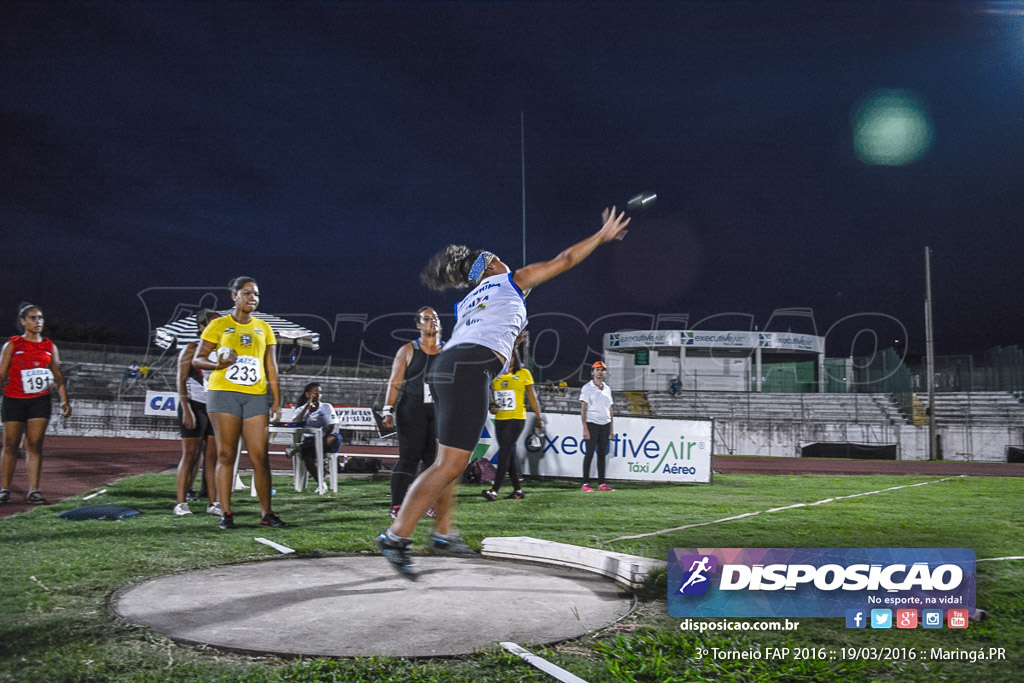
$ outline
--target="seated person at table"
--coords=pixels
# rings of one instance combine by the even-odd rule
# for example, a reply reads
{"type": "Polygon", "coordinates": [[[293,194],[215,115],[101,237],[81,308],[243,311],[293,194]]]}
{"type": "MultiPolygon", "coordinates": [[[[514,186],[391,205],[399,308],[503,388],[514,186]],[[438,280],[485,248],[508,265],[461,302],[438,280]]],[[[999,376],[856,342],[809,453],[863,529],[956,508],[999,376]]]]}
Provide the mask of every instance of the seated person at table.
{"type": "MultiPolygon", "coordinates": [[[[332,453],[340,450],[341,438],[337,431],[337,420],[332,405],[321,401],[321,385],[315,382],[306,385],[297,404],[297,411],[294,416],[293,423],[306,427],[323,429],[323,453],[332,453]]],[[[308,472],[312,474],[319,484],[322,474],[317,468],[314,435],[308,434],[304,435],[300,450],[302,460],[308,472]]]]}

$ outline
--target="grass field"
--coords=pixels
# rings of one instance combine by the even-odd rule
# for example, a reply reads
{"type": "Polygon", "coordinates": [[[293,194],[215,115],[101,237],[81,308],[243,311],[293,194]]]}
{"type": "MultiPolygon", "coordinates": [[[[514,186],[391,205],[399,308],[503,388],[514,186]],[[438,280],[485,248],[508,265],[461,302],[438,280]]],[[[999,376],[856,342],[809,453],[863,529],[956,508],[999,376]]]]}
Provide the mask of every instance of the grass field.
{"type": "MultiPolygon", "coordinates": [[[[106,609],[110,593],[130,582],[186,569],[276,557],[275,551],[252,542],[252,533],[218,531],[215,518],[201,513],[182,518],[171,516],[173,475],[143,475],[111,484],[102,501],[136,507],[144,514],[123,522],[67,522],[53,515],[82,504],[77,498],[0,521],[0,681],[552,681],[500,649],[455,659],[414,661],[381,659],[327,660],[256,658],[179,645],[161,635],[115,620],[106,609]]],[[[940,480],[926,477],[774,476],[724,475],[707,487],[622,484],[615,493],[584,495],[570,482],[527,482],[527,499],[489,503],[479,496],[479,486],[462,486],[459,511],[461,530],[473,546],[489,535],[529,536],[588,546],[615,538],[792,504],[921,482],[936,483],[611,544],[610,549],[662,559],[674,547],[970,547],[979,559],[1024,555],[1024,483],[1020,479],[985,477],[940,480]]],[[[992,617],[963,631],[879,631],[846,629],[842,619],[805,619],[796,633],[697,634],[679,631],[679,621],[666,615],[664,575],[641,592],[638,609],[625,620],[635,631],[611,630],[535,651],[588,681],[1021,681],[1024,674],[1024,561],[979,562],[977,601],[992,617]],[[784,660],[712,661],[698,650],[770,647],[910,647],[968,651],[992,647],[1006,648],[1005,661],[858,661],[784,660]]],[[[276,512],[298,526],[265,534],[297,550],[300,556],[371,552],[371,536],[386,525],[387,481],[343,481],[337,497],[294,493],[286,479],[277,480],[276,512]]],[[[254,528],[258,507],[247,495],[236,497],[235,520],[254,528]]]]}

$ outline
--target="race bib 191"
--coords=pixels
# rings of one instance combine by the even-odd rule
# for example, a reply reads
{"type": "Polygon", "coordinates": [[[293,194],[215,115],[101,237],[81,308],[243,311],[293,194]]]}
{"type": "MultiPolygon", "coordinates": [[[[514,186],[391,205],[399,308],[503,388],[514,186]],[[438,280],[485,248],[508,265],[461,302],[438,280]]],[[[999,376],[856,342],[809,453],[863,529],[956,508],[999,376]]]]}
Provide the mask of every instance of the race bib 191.
{"type": "Polygon", "coordinates": [[[53,373],[47,368],[33,368],[31,369],[23,369],[21,373],[22,389],[24,394],[38,394],[47,391],[50,387],[53,381],[53,373]]]}
{"type": "Polygon", "coordinates": [[[495,392],[495,401],[497,404],[500,411],[515,411],[517,407],[516,391],[512,390],[500,390],[495,392]]]}
{"type": "Polygon", "coordinates": [[[262,379],[262,364],[258,358],[251,356],[238,356],[234,363],[225,370],[225,378],[231,383],[243,386],[251,386],[256,384],[262,379]]]}

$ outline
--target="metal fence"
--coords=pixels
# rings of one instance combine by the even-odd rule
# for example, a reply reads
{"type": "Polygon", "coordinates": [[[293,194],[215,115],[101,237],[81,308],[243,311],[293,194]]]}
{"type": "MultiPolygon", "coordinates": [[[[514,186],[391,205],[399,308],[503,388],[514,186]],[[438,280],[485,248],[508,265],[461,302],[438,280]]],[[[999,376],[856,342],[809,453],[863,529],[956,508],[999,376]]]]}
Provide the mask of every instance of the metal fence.
{"type": "MultiPolygon", "coordinates": [[[[1016,346],[1002,346],[988,350],[978,359],[971,355],[959,355],[937,356],[935,360],[935,392],[964,392],[1003,391],[1024,394],[1024,350],[1016,346]]],[[[912,371],[912,386],[915,392],[927,391],[927,368],[921,367],[912,371]]]]}

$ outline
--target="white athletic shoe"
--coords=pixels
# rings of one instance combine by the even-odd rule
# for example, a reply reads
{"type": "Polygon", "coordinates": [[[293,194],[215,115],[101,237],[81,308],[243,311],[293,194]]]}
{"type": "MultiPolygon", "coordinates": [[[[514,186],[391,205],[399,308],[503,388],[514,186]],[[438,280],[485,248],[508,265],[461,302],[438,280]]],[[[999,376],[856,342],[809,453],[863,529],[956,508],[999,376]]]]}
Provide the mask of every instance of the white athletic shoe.
{"type": "Polygon", "coordinates": [[[176,515],[181,516],[192,514],[187,502],[183,502],[175,505],[172,512],[176,515]]]}
{"type": "Polygon", "coordinates": [[[220,502],[214,502],[206,508],[206,512],[211,515],[222,516],[223,512],[220,502]]]}

